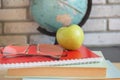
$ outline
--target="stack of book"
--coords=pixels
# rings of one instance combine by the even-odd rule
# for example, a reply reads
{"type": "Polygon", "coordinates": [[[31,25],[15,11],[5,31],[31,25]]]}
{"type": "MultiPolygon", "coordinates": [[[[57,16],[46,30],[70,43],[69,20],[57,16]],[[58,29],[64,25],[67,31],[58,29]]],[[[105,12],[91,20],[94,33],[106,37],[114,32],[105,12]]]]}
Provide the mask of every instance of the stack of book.
{"type": "MultiPolygon", "coordinates": [[[[97,63],[92,61],[92,62],[88,60],[87,63],[85,60],[85,62],[81,64],[76,62],[78,64],[71,64],[67,65],[63,64],[64,65],[46,66],[37,67],[27,68],[20,68],[12,69],[8,69],[8,73],[7,76],[12,77],[18,78],[19,76],[19,78],[28,77],[32,77],[47,78],[55,78],[53,77],[58,78],[89,78],[93,79],[106,77],[107,64],[106,64],[105,60],[100,60],[102,61],[98,62],[97,63]]],[[[101,56],[102,56],[102,54],[99,50],[98,52],[93,52],[95,53],[101,56]]]]}
{"type": "Polygon", "coordinates": [[[0,67],[8,69],[7,74],[6,76],[10,78],[23,78],[23,80],[45,80],[49,79],[48,80],[52,79],[53,80],[74,79],[74,78],[79,79],[100,79],[107,78],[108,72],[108,61],[107,63],[101,51],[92,51],[85,47],[86,46],[81,46],[80,49],[72,51],[67,51],[63,49],[60,46],[56,45],[40,44],[38,45],[24,46],[24,48],[20,46],[8,46],[1,51],[2,53],[1,57],[0,58],[0,67]],[[11,52],[15,54],[7,54],[11,52]]]}

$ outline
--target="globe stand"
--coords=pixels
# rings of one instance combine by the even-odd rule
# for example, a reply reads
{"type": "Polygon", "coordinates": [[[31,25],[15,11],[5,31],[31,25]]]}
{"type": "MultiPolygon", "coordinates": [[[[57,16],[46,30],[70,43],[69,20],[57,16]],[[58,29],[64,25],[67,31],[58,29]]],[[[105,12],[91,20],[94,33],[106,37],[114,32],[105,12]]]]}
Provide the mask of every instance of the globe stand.
{"type": "MultiPolygon", "coordinates": [[[[51,36],[56,36],[56,32],[48,32],[46,29],[42,28],[39,26],[37,29],[38,31],[44,34],[51,36]]],[[[56,39],[55,37],[55,40],[54,44],[58,44],[56,39]]]]}
{"type": "MultiPolygon", "coordinates": [[[[88,19],[91,11],[92,5],[92,0],[88,0],[88,6],[87,4],[88,7],[86,13],[83,18],[82,20],[78,25],[82,27],[84,24],[88,19]]],[[[39,26],[37,29],[38,31],[44,34],[51,36],[56,36],[56,32],[48,32],[46,29],[42,28],[39,26]]],[[[55,37],[55,43],[53,44],[58,44],[57,40],[56,39],[55,37]]]]}

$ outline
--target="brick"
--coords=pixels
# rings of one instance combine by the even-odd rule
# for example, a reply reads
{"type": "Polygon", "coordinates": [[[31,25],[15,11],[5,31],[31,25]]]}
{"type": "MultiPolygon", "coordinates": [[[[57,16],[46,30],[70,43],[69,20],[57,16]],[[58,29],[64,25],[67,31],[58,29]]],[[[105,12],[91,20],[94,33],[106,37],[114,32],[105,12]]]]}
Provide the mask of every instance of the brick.
{"type": "Polygon", "coordinates": [[[83,30],[86,31],[106,31],[107,27],[106,28],[107,24],[107,23],[106,19],[88,19],[88,20],[83,27],[83,30]]]}
{"type": "Polygon", "coordinates": [[[103,6],[99,5],[94,5],[92,9],[90,17],[94,17],[96,18],[103,17],[101,18],[110,17],[120,17],[120,5],[101,5],[103,6]]]}
{"type": "Polygon", "coordinates": [[[26,42],[27,40],[26,36],[21,36],[18,35],[14,36],[0,36],[0,45],[4,45],[15,44],[21,44],[28,43],[26,42]]]}
{"type": "Polygon", "coordinates": [[[11,20],[25,20],[26,18],[26,9],[22,8],[24,9],[0,9],[0,21],[11,20]]]}
{"type": "Polygon", "coordinates": [[[109,22],[109,30],[120,30],[120,18],[118,19],[110,19],[109,22]]]}
{"type": "Polygon", "coordinates": [[[91,46],[113,46],[120,45],[120,32],[113,32],[109,33],[85,33],[85,36],[84,45],[91,46]]]}
{"type": "Polygon", "coordinates": [[[3,0],[3,6],[6,7],[25,7],[29,6],[29,0],[3,0]]]}
{"type": "Polygon", "coordinates": [[[1,0],[0,1],[0,9],[1,7],[1,0]]]}
{"type": "Polygon", "coordinates": [[[6,22],[4,25],[4,32],[7,33],[38,33],[37,29],[39,25],[37,23],[33,22],[6,22]]]}
{"type": "Polygon", "coordinates": [[[41,43],[45,43],[54,44],[55,40],[55,38],[44,34],[39,34],[41,35],[32,35],[30,38],[30,43],[36,44],[41,43]]]}
{"type": "Polygon", "coordinates": [[[2,24],[0,22],[0,35],[2,32],[2,24]]]}
{"type": "Polygon", "coordinates": [[[92,3],[95,4],[106,4],[106,0],[92,0],[92,3]]]}
{"type": "Polygon", "coordinates": [[[120,0],[108,0],[109,3],[120,3],[120,0]]]}

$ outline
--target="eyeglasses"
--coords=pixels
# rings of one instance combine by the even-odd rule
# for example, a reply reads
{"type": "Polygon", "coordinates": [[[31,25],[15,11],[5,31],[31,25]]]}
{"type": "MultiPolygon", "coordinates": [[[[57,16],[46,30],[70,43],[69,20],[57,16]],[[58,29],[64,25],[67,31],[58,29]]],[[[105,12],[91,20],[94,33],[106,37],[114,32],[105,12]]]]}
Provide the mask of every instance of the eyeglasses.
{"type": "Polygon", "coordinates": [[[42,57],[45,57],[57,60],[58,60],[62,57],[67,55],[65,54],[63,54],[63,48],[61,48],[61,47],[57,45],[47,44],[20,44],[22,45],[16,44],[11,44],[13,45],[9,45],[5,47],[0,50],[1,52],[2,55],[3,53],[3,58],[9,58],[24,57],[35,57],[33,56],[40,57],[38,56],[42,57]],[[32,52],[34,53],[29,53],[32,52]],[[34,51],[35,49],[35,53],[34,51]]]}

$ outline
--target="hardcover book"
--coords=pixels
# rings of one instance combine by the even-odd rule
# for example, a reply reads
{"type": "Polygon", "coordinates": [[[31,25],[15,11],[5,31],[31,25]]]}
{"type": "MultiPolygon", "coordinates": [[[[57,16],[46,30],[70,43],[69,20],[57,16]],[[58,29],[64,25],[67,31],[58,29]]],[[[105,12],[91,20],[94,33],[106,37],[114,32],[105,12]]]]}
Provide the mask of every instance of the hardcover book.
{"type": "MultiPolygon", "coordinates": [[[[96,77],[96,79],[95,78],[94,76],[94,78],[88,77],[87,76],[83,78],[84,77],[79,77],[79,79],[78,80],[80,79],[84,79],[87,80],[85,79],[90,80],[88,79],[92,80],[95,79],[96,80],[100,79],[98,80],[119,80],[120,78],[120,70],[115,67],[109,60],[106,60],[107,64],[107,66],[106,77],[102,77],[100,78],[96,77]]],[[[66,78],[61,78],[57,77],[59,78],[53,77],[55,78],[51,77],[53,78],[49,77],[41,78],[33,78],[25,77],[21,80],[75,80],[77,79],[69,78],[70,77],[66,78]]]]}

